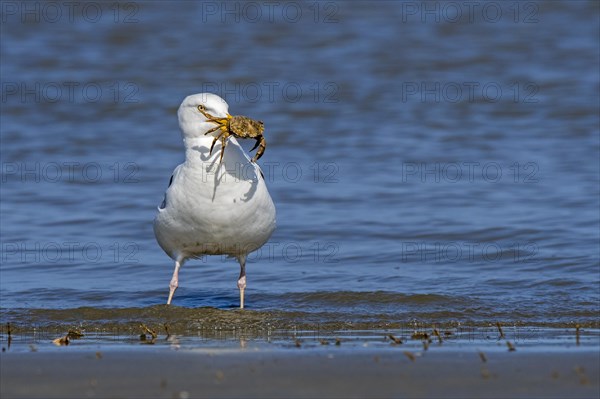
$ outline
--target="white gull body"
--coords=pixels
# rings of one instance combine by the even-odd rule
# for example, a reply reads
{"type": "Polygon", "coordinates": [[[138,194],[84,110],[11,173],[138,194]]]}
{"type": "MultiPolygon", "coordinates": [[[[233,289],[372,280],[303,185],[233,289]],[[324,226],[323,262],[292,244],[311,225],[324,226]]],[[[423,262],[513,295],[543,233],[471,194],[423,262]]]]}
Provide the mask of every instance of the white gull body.
{"type": "Polygon", "coordinates": [[[240,292],[240,307],[244,308],[244,292],[246,285],[245,262],[248,254],[258,249],[266,243],[275,229],[276,209],[269,194],[261,171],[257,164],[252,162],[233,136],[230,137],[221,164],[219,160],[221,147],[220,139],[209,156],[209,150],[217,131],[207,135],[205,133],[216,126],[207,120],[197,107],[202,106],[207,113],[215,117],[223,118],[228,115],[228,104],[219,96],[209,93],[201,93],[186,97],[178,109],[178,117],[185,147],[185,162],[174,169],[163,203],[159,207],[154,223],[154,232],[159,245],[175,262],[167,304],[170,304],[178,284],[178,272],[186,260],[207,255],[228,255],[237,259],[240,265],[238,284],[240,292]]]}

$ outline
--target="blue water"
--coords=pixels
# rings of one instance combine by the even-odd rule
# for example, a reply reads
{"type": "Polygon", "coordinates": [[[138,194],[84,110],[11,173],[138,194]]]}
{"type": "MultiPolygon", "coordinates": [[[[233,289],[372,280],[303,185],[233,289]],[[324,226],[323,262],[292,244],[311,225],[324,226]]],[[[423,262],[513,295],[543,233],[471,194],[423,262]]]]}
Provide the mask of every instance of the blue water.
{"type": "MultiPolygon", "coordinates": [[[[152,221],[174,167],[184,159],[175,110],[186,95],[209,90],[225,98],[233,112],[265,121],[268,146],[260,163],[278,212],[278,227],[268,244],[249,258],[247,299],[249,310],[324,313],[344,318],[454,320],[478,323],[494,320],[556,326],[573,322],[598,325],[600,306],[600,259],[599,5],[594,1],[481,3],[480,8],[454,10],[445,2],[288,2],[270,9],[261,3],[213,2],[134,2],[70,11],[56,2],[60,15],[41,5],[32,11],[19,2],[2,3],[1,50],[1,243],[0,294],[3,322],[36,309],[104,308],[140,308],[165,303],[173,264],[154,241],[152,221]]],[[[234,260],[212,257],[186,263],[173,304],[191,308],[210,306],[226,309],[236,306],[238,266],[234,260]]]]}

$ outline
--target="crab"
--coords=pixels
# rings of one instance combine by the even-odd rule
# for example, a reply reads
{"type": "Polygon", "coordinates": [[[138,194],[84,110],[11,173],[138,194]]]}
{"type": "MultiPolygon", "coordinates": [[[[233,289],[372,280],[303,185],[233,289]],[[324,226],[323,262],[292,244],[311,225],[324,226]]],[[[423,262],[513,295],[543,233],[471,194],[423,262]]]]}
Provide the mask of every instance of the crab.
{"type": "Polygon", "coordinates": [[[198,109],[209,121],[217,124],[217,126],[211,129],[204,134],[207,135],[218,130],[222,130],[214,139],[210,148],[209,155],[211,155],[216,142],[220,139],[222,145],[221,149],[220,162],[222,162],[223,157],[228,138],[232,136],[243,139],[252,138],[256,140],[256,143],[250,152],[259,147],[251,162],[255,162],[263,155],[266,148],[266,141],[263,135],[264,125],[263,121],[257,121],[245,116],[238,115],[232,116],[228,114],[226,118],[218,118],[211,115],[205,111],[201,104],[198,109]]]}

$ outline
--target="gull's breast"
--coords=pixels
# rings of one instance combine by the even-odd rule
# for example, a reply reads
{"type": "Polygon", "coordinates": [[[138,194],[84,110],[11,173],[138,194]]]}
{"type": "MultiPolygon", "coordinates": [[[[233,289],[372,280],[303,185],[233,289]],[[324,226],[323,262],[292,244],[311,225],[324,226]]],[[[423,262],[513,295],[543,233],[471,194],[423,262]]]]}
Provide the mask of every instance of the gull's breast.
{"type": "MultiPolygon", "coordinates": [[[[268,240],[275,228],[275,208],[264,181],[256,165],[248,163],[246,156],[244,162],[231,162],[232,158],[224,159],[223,164],[203,162],[187,162],[176,169],[173,180],[165,195],[164,208],[159,210],[154,222],[154,231],[160,246],[173,258],[181,254],[188,257],[223,254],[233,255],[249,253],[261,247],[268,240]]],[[[231,148],[235,151],[242,151],[241,148],[231,148]]],[[[230,153],[230,145],[225,151],[230,153]]]]}

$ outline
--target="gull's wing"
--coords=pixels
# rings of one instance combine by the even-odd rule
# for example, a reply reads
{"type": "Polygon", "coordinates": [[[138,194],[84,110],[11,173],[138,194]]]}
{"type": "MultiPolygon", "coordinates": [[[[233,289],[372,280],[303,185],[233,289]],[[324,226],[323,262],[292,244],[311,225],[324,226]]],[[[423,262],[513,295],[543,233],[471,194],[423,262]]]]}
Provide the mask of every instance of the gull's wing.
{"type": "Polygon", "coordinates": [[[170,178],[168,186],[166,192],[165,190],[164,198],[161,204],[158,208],[159,211],[163,211],[166,208],[167,204],[167,200],[169,189],[172,185],[174,179],[178,173],[182,165],[180,165],[175,168],[170,178]]]}

